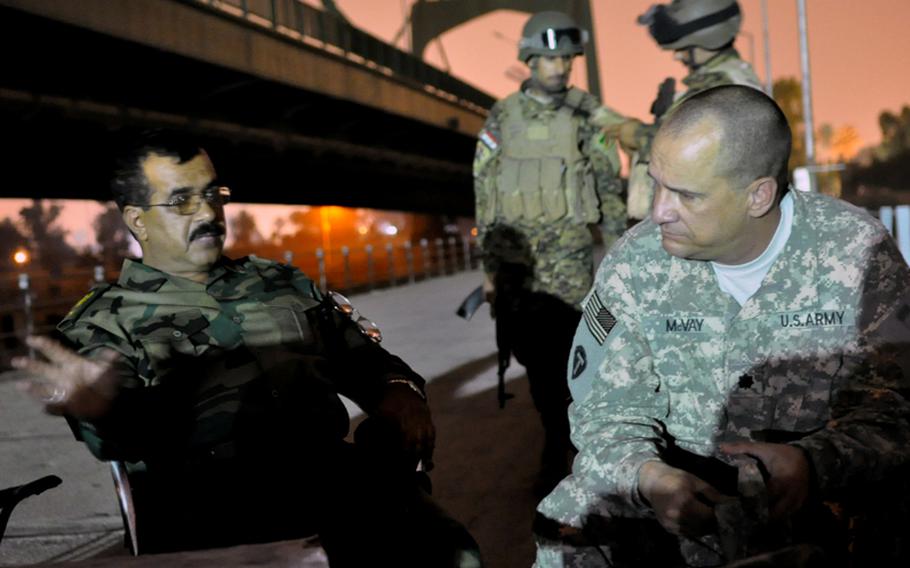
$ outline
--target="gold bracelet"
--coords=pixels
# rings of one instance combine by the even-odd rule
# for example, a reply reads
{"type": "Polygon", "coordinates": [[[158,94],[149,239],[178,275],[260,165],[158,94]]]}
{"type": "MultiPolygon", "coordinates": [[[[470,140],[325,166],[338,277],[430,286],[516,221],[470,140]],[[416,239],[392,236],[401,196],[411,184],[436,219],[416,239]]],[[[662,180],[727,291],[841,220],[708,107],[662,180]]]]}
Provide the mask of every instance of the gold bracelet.
{"type": "Polygon", "coordinates": [[[391,378],[386,381],[387,384],[405,384],[415,392],[422,399],[426,402],[426,396],[424,392],[415,384],[411,381],[407,379],[401,378],[391,378]]]}

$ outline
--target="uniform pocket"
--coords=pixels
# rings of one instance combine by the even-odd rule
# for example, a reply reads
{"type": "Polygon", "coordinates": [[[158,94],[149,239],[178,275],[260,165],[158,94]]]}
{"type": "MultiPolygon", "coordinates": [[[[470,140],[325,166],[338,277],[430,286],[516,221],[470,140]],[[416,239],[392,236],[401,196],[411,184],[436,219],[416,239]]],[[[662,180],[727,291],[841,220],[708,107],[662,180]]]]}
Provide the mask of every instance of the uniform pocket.
{"type": "Polygon", "coordinates": [[[522,198],[519,185],[519,161],[508,157],[501,157],[501,167],[497,181],[497,190],[498,198],[501,198],[499,211],[506,220],[516,220],[522,218],[523,208],[522,198]]]}
{"type": "Polygon", "coordinates": [[[770,379],[772,385],[783,385],[778,388],[773,389],[776,401],[771,429],[798,433],[811,432],[824,426],[830,417],[830,400],[835,377],[841,366],[839,356],[830,361],[807,361],[802,364],[793,361],[786,371],[774,374],[770,379]]]}
{"type": "Polygon", "coordinates": [[[533,220],[543,217],[544,207],[541,192],[541,163],[537,160],[521,160],[519,163],[519,169],[518,184],[521,195],[524,214],[525,218],[533,220]]]}
{"type": "Polygon", "coordinates": [[[564,217],[567,213],[565,185],[566,166],[561,158],[546,158],[541,161],[540,184],[542,195],[542,202],[545,218],[550,221],[555,221],[564,217]]]}
{"type": "Polygon", "coordinates": [[[482,182],[487,201],[483,210],[476,212],[479,218],[479,222],[484,225],[492,224],[495,221],[499,198],[497,191],[496,178],[492,176],[486,176],[482,182]]]}
{"type": "Polygon", "coordinates": [[[725,423],[726,439],[741,440],[753,439],[754,432],[765,431],[772,427],[775,408],[774,401],[763,395],[747,390],[734,390],[728,397],[725,410],[726,418],[725,423]]]}

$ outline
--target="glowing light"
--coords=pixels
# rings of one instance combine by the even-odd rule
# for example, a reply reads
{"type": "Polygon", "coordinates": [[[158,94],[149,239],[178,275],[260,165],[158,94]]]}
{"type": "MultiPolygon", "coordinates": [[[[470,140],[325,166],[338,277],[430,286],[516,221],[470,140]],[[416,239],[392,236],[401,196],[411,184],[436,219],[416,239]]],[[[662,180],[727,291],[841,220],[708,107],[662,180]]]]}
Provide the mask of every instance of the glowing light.
{"type": "Polygon", "coordinates": [[[357,230],[358,234],[362,235],[366,235],[369,231],[368,227],[364,225],[357,226],[357,230]]]}
{"type": "Polygon", "coordinates": [[[470,231],[471,236],[476,237],[477,237],[478,233],[478,231],[477,227],[472,227],[472,229],[470,231]]]}
{"type": "Polygon", "coordinates": [[[394,225],[390,223],[384,223],[380,226],[380,230],[386,235],[390,236],[394,236],[398,234],[398,228],[394,225]]]}
{"type": "Polygon", "coordinates": [[[15,263],[21,266],[29,262],[30,256],[27,250],[20,248],[15,251],[13,255],[13,259],[15,263]]]}

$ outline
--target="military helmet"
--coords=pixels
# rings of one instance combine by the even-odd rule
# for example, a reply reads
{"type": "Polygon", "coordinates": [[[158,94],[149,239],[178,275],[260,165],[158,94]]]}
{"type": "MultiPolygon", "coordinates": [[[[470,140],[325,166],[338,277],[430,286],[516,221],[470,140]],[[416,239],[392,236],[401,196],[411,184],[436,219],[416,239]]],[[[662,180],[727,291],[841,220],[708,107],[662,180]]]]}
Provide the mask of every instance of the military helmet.
{"type": "Polygon", "coordinates": [[[742,18],[740,7],[736,0],[673,0],[669,5],[655,4],[644,14],[638,17],[638,24],[649,26],[649,32],[662,49],[675,50],[692,47],[699,47],[711,50],[717,50],[729,44],[734,40],[740,29],[742,18]]]}
{"type": "Polygon", "coordinates": [[[567,55],[572,56],[584,54],[584,45],[588,40],[587,31],[580,29],[571,17],[561,12],[551,11],[545,11],[534,14],[523,27],[519,48],[518,59],[525,63],[533,55],[562,56],[567,55]]]}

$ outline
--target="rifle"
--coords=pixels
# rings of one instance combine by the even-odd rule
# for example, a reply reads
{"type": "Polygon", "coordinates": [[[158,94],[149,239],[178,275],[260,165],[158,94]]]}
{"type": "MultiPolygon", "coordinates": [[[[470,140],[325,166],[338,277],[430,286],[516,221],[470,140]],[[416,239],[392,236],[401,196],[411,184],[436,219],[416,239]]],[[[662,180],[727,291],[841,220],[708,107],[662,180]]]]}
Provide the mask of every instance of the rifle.
{"type": "Polygon", "coordinates": [[[785,521],[770,520],[767,490],[768,471],[760,461],[748,455],[732,455],[723,460],[716,457],[701,456],[677,446],[674,439],[661,421],[658,442],[658,455],[667,465],[686,471],[707,482],[722,493],[737,498],[714,505],[720,547],[731,568],[769,566],[800,568],[825,565],[817,562],[826,556],[832,543],[836,548],[848,540],[828,508],[819,501],[807,503],[802,510],[785,521]]]}
{"type": "Polygon", "coordinates": [[[657,446],[658,454],[662,461],[670,466],[690,473],[706,482],[723,494],[737,497],[731,500],[715,504],[714,508],[720,545],[727,560],[742,559],[766,552],[780,546],[782,535],[779,528],[770,524],[766,486],[766,470],[758,460],[746,455],[730,456],[729,463],[716,457],[699,455],[678,446],[664,423],[660,422],[661,429],[657,446]]]}
{"type": "Polygon", "coordinates": [[[470,321],[474,314],[486,300],[485,295],[483,290],[483,286],[478,286],[464,299],[456,311],[456,315],[468,321],[470,321]]]}
{"type": "MultiPolygon", "coordinates": [[[[507,392],[505,388],[505,373],[510,365],[512,351],[511,344],[511,334],[515,332],[511,328],[511,309],[503,304],[509,299],[508,292],[497,295],[491,314],[496,322],[496,339],[498,355],[498,367],[497,400],[500,409],[504,408],[507,400],[513,398],[513,394],[507,392]]],[[[463,300],[456,311],[456,315],[466,320],[470,320],[479,308],[486,300],[482,285],[478,286],[463,300]]],[[[497,287],[497,292],[501,288],[497,287]]]]}
{"type": "Polygon", "coordinates": [[[656,121],[660,120],[673,104],[675,97],[676,82],[674,78],[670,77],[662,82],[659,86],[657,95],[651,105],[650,110],[656,121]]]}
{"type": "Polygon", "coordinates": [[[506,324],[501,317],[496,320],[496,339],[498,354],[498,372],[497,395],[498,404],[500,409],[504,408],[507,400],[513,398],[514,394],[508,393],[505,389],[505,373],[510,365],[512,351],[510,334],[506,324]]]}

